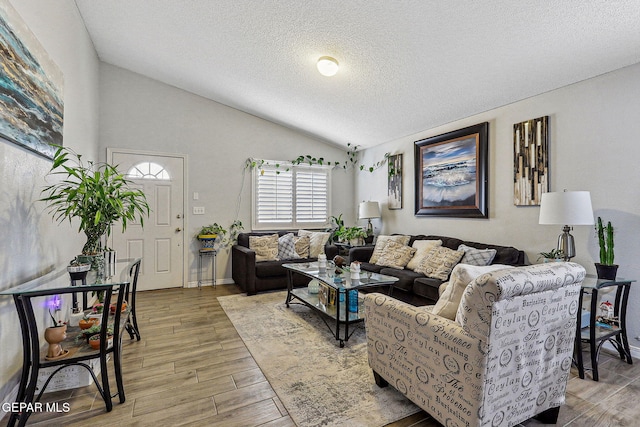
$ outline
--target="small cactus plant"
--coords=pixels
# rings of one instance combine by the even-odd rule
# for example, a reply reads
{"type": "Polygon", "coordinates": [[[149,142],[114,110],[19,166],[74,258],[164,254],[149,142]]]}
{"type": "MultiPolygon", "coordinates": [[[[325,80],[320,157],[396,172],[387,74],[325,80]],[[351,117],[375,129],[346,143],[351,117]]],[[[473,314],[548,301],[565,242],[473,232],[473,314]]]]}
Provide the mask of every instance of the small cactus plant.
{"type": "Polygon", "coordinates": [[[596,228],[599,244],[600,252],[599,250],[600,263],[604,265],[614,265],[614,232],[613,227],[610,221],[607,223],[606,228],[603,224],[601,217],[598,216],[596,228]]]}

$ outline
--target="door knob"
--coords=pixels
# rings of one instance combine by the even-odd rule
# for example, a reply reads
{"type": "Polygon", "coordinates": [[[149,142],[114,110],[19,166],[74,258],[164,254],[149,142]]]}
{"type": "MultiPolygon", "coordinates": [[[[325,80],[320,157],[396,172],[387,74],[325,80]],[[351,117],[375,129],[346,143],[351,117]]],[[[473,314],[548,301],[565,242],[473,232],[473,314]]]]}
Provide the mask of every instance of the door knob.
{"type": "Polygon", "coordinates": [[[177,232],[181,232],[183,230],[179,227],[177,227],[175,231],[177,232]]]}
{"type": "Polygon", "coordinates": [[[179,219],[183,218],[182,217],[181,214],[177,214],[176,218],[179,219]]]}

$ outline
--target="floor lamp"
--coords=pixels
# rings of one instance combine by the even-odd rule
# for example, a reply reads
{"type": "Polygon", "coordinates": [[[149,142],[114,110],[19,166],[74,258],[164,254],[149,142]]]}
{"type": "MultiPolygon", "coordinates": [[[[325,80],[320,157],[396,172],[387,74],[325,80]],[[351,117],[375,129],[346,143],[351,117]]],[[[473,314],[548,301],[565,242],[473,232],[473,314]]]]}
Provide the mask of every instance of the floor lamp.
{"type": "Polygon", "coordinates": [[[542,194],[540,206],[539,224],[560,225],[565,225],[562,229],[563,233],[559,235],[558,240],[557,249],[562,252],[564,261],[568,261],[575,256],[575,247],[574,238],[570,233],[573,225],[593,225],[594,223],[590,192],[586,191],[565,191],[561,192],[550,192],[542,194]]]}

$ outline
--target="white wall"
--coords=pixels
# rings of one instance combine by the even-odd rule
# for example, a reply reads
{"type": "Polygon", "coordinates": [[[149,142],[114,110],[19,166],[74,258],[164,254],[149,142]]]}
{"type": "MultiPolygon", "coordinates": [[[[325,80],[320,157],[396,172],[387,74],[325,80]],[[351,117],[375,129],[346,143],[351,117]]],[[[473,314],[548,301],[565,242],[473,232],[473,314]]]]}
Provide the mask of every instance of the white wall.
{"type": "MultiPolygon", "coordinates": [[[[562,226],[538,225],[539,207],[517,207],[513,205],[513,124],[546,115],[550,116],[550,161],[551,191],[586,190],[591,192],[594,215],[613,222],[616,234],[616,263],[620,264],[618,276],[640,280],[640,235],[640,169],[637,165],[640,154],[638,139],[640,131],[640,63],[614,72],[500,108],[393,141],[365,151],[362,155],[364,163],[373,163],[381,159],[386,152],[404,154],[404,208],[400,210],[386,210],[387,190],[386,168],[370,174],[359,174],[356,178],[356,198],[384,201],[381,224],[383,233],[434,234],[454,236],[468,240],[514,246],[526,251],[530,262],[535,263],[539,252],[554,248],[562,226]],[[414,216],[414,141],[486,121],[490,122],[489,173],[489,219],[463,219],[414,216]]],[[[572,260],[585,266],[588,272],[595,274],[594,262],[598,261],[598,250],[594,230],[589,226],[577,226],[572,233],[575,237],[577,256],[572,260]]],[[[640,322],[635,314],[640,307],[639,285],[632,287],[628,316],[631,345],[640,346],[640,342],[632,338],[640,335],[640,322]]]]}
{"type": "MultiPolygon", "coordinates": [[[[238,218],[243,222],[246,231],[251,228],[251,175],[248,170],[241,193],[245,161],[250,157],[259,159],[290,160],[302,155],[322,156],[329,161],[345,161],[346,152],[300,133],[193,94],[114,66],[102,63],[100,69],[100,155],[104,156],[107,147],[184,154],[188,156],[188,189],[187,236],[193,236],[202,225],[216,222],[226,227],[235,219],[238,196],[242,195],[238,218]],[[206,215],[192,215],[193,206],[205,206],[206,215]],[[193,192],[199,192],[199,201],[192,200],[193,192]]],[[[353,170],[335,169],[332,176],[333,192],[332,212],[344,212],[347,221],[353,223],[355,215],[355,204],[352,199],[353,189],[353,170]]],[[[223,250],[217,258],[217,279],[231,281],[230,254],[223,250]]],[[[196,254],[200,244],[192,238],[187,263],[189,270],[188,281],[196,280],[196,254]]]]}
{"type": "MultiPolygon", "coordinates": [[[[76,233],[76,229],[67,223],[59,225],[52,222],[51,216],[43,212],[44,203],[36,202],[45,183],[44,178],[51,166],[51,161],[22,149],[11,143],[0,141],[0,227],[2,234],[0,241],[0,289],[6,289],[38,276],[60,265],[64,265],[82,249],[83,238],[76,233]]],[[[93,158],[97,152],[98,118],[98,59],[73,0],[63,0],[52,2],[36,0],[21,0],[10,2],[62,72],[64,76],[64,135],[63,144],[93,158]]],[[[0,401],[4,400],[16,383],[22,360],[22,349],[19,325],[13,301],[10,297],[0,297],[0,401]]]]}

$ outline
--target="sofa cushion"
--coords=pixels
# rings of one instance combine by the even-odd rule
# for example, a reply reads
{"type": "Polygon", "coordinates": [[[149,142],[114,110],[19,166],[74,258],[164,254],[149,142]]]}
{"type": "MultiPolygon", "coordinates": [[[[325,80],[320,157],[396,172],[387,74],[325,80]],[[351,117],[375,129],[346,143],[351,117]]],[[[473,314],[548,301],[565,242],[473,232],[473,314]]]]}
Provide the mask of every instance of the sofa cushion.
{"type": "Polygon", "coordinates": [[[372,264],[376,264],[379,258],[382,254],[387,241],[391,240],[399,243],[403,245],[407,245],[410,239],[410,236],[404,235],[394,235],[390,236],[386,235],[379,235],[376,240],[374,250],[369,261],[372,264]]]}
{"type": "Polygon", "coordinates": [[[386,267],[380,265],[374,264],[367,262],[360,262],[361,270],[362,271],[368,271],[376,273],[380,273],[381,270],[386,267]]]}
{"type": "Polygon", "coordinates": [[[446,280],[451,272],[451,271],[460,260],[465,253],[462,251],[457,251],[441,246],[432,249],[427,256],[423,259],[418,267],[415,271],[417,273],[422,273],[428,277],[434,278],[442,280],[446,280]]]}
{"type": "Polygon", "coordinates": [[[272,261],[277,260],[278,254],[278,233],[264,236],[249,236],[249,248],[256,252],[256,261],[272,261]]]}
{"type": "Polygon", "coordinates": [[[491,264],[496,254],[496,249],[479,249],[475,248],[462,244],[457,249],[464,251],[464,255],[459,263],[466,264],[477,266],[485,266],[491,264]]]}
{"type": "Polygon", "coordinates": [[[422,274],[414,272],[410,270],[405,269],[401,270],[395,268],[385,267],[380,270],[380,274],[396,277],[399,279],[398,281],[393,283],[393,287],[399,289],[406,291],[412,291],[415,279],[420,277],[424,277],[422,274]]]}
{"type": "Polygon", "coordinates": [[[442,240],[428,240],[416,240],[412,243],[412,247],[416,249],[416,251],[413,257],[405,267],[409,269],[414,270],[418,267],[420,263],[424,258],[434,247],[442,245],[442,240]]]}
{"type": "Polygon", "coordinates": [[[422,275],[422,276],[415,279],[413,285],[412,292],[417,295],[429,299],[435,303],[439,297],[439,291],[438,293],[439,286],[443,283],[440,279],[429,278],[422,275]]]}
{"type": "Polygon", "coordinates": [[[294,241],[295,249],[296,253],[298,254],[300,258],[310,258],[310,236],[294,236],[293,241],[294,241]]]}
{"type": "Polygon", "coordinates": [[[309,236],[310,240],[310,258],[317,258],[319,254],[324,251],[324,247],[328,240],[330,236],[330,232],[314,232],[302,229],[298,230],[298,236],[309,236]]]}
{"type": "Polygon", "coordinates": [[[417,249],[399,243],[389,239],[386,244],[381,255],[376,263],[378,265],[390,267],[399,269],[403,269],[412,258],[417,249]]]}
{"type": "Polygon", "coordinates": [[[504,268],[510,268],[510,266],[502,265],[477,266],[460,263],[453,268],[449,281],[445,282],[446,286],[443,292],[432,310],[433,313],[451,320],[455,320],[457,310],[465,289],[469,283],[477,277],[492,271],[504,268]]]}
{"type": "Polygon", "coordinates": [[[294,233],[288,233],[279,237],[278,242],[278,254],[277,258],[280,260],[286,260],[299,259],[300,257],[296,250],[294,240],[294,233]]]}

